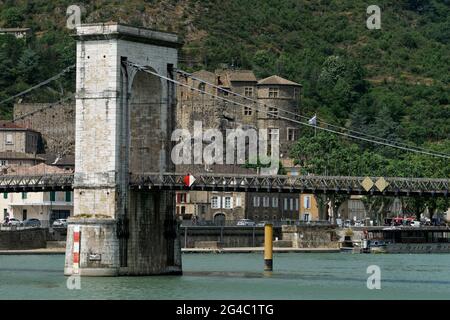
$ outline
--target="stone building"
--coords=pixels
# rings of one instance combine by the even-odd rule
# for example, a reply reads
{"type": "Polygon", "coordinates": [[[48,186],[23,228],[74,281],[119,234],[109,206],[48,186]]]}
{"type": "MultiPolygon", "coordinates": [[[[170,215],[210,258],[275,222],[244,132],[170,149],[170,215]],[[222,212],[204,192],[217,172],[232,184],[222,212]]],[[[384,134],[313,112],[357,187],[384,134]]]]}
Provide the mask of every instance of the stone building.
{"type": "Polygon", "coordinates": [[[177,217],[181,220],[190,220],[194,223],[202,224],[206,222],[212,222],[217,225],[223,225],[233,223],[237,220],[245,218],[245,199],[246,201],[245,193],[237,192],[222,192],[192,191],[190,192],[177,192],[177,200],[176,211],[177,217]]]}
{"type": "MultiPolygon", "coordinates": [[[[213,128],[221,131],[225,137],[227,129],[246,129],[250,128],[259,129],[268,129],[269,141],[272,136],[278,136],[280,143],[280,159],[284,167],[293,167],[292,159],[289,159],[289,151],[293,143],[298,137],[298,127],[292,122],[279,117],[293,118],[299,111],[301,85],[278,76],[272,76],[259,81],[251,70],[232,70],[220,69],[213,72],[203,70],[193,73],[193,77],[204,81],[194,80],[189,77],[182,77],[178,80],[196,89],[207,92],[203,93],[184,87],[178,88],[177,128],[188,129],[192,134],[195,121],[200,121],[204,130],[213,128]],[[223,97],[231,101],[226,102],[210,95],[223,97]],[[227,90],[234,92],[242,97],[232,95],[227,90]],[[210,83],[218,87],[211,86],[203,82],[210,83]]],[[[191,198],[188,205],[181,207],[179,213],[183,210],[201,219],[198,208],[202,208],[207,211],[203,215],[206,219],[218,223],[222,220],[236,220],[244,218],[249,218],[257,221],[264,220],[299,219],[299,194],[292,195],[259,193],[228,194],[204,192],[204,197],[191,198]],[[198,205],[194,204],[196,198],[200,199],[198,205]]],[[[177,166],[177,171],[194,173],[199,172],[228,173],[256,173],[255,170],[247,169],[234,165],[218,165],[209,167],[200,165],[196,166],[177,166]]]]}
{"type": "Polygon", "coordinates": [[[14,152],[31,154],[35,154],[39,152],[40,137],[40,133],[33,129],[28,128],[19,124],[6,122],[0,123],[0,151],[9,152],[14,152]]]}
{"type": "Polygon", "coordinates": [[[60,104],[56,105],[47,103],[18,103],[14,105],[13,116],[15,123],[23,127],[31,129],[40,133],[42,137],[42,148],[41,153],[50,153],[62,155],[74,154],[75,140],[75,103],[60,104]]]}
{"type": "Polygon", "coordinates": [[[39,133],[33,130],[14,123],[6,122],[2,122],[0,125],[0,167],[13,166],[32,166],[46,161],[45,159],[39,156],[38,153],[41,149],[41,137],[39,133]]]}

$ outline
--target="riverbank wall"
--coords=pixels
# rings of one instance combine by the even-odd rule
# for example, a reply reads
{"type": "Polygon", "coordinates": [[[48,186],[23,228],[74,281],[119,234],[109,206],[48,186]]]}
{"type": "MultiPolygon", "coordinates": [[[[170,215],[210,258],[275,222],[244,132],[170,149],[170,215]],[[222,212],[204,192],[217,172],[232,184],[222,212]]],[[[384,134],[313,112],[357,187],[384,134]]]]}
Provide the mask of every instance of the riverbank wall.
{"type": "Polygon", "coordinates": [[[46,248],[47,239],[46,230],[44,229],[25,229],[21,230],[0,230],[0,250],[24,250],[46,248]]]}

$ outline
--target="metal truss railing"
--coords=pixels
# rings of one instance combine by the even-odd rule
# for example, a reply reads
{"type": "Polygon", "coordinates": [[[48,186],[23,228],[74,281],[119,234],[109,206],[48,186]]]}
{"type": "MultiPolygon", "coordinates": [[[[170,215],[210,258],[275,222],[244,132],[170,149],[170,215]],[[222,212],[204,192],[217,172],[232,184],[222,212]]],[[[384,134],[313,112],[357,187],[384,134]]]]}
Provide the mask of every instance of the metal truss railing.
{"type": "Polygon", "coordinates": [[[198,174],[194,176],[195,182],[188,188],[184,182],[185,174],[165,173],[149,173],[147,174],[132,175],[130,181],[131,187],[135,189],[152,188],[158,189],[181,190],[233,191],[248,192],[291,192],[314,193],[336,193],[359,194],[388,195],[415,195],[448,196],[450,179],[403,178],[357,177],[333,176],[265,176],[221,174],[198,174]]]}
{"type": "MultiPolygon", "coordinates": [[[[370,195],[418,196],[448,196],[450,183],[450,179],[404,178],[398,178],[327,176],[272,176],[250,175],[218,174],[198,174],[194,176],[195,180],[191,186],[186,186],[185,181],[186,174],[176,173],[149,173],[145,174],[130,175],[130,187],[135,190],[144,189],[214,191],[261,192],[288,192],[311,193],[336,193],[370,195]]],[[[0,175],[0,192],[13,192],[65,190],[72,190],[74,179],[73,174],[16,175],[0,175]]]]}
{"type": "Polygon", "coordinates": [[[73,174],[70,173],[66,174],[53,174],[31,175],[0,175],[0,192],[32,192],[60,190],[71,190],[73,183],[73,174]]]}

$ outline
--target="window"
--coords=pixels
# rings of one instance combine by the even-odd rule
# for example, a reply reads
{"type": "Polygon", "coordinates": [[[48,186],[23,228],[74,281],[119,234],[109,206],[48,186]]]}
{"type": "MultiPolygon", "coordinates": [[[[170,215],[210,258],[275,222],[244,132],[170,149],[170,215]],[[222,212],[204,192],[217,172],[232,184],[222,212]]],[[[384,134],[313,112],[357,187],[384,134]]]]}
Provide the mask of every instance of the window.
{"type": "Polygon", "coordinates": [[[220,208],[220,197],[215,196],[211,198],[211,207],[214,209],[220,208]]]}
{"type": "Polygon", "coordinates": [[[11,134],[6,134],[6,139],[5,144],[10,145],[14,144],[13,143],[13,135],[11,134]]]}
{"type": "Polygon", "coordinates": [[[186,207],[184,206],[179,207],[181,208],[181,213],[183,216],[186,212],[186,207]]]}
{"type": "Polygon", "coordinates": [[[272,215],[274,216],[272,217],[273,221],[277,221],[277,217],[278,218],[276,215],[272,215]]]}
{"type": "Polygon", "coordinates": [[[247,97],[253,97],[254,92],[253,87],[245,87],[244,90],[244,95],[247,97]]]}
{"type": "Polygon", "coordinates": [[[10,216],[9,215],[7,208],[4,208],[4,219],[5,219],[10,216]]]}
{"type": "Polygon", "coordinates": [[[268,197],[263,197],[263,207],[269,207],[270,203],[270,198],[268,197]]]}
{"type": "Polygon", "coordinates": [[[259,207],[260,203],[260,198],[256,196],[253,198],[253,206],[255,207],[259,207]]]}
{"type": "Polygon", "coordinates": [[[240,207],[242,205],[241,202],[241,197],[236,197],[236,207],[240,207]]]}
{"type": "Polygon", "coordinates": [[[309,214],[307,213],[306,212],[303,216],[303,221],[306,222],[310,221],[309,214]]]}
{"type": "Polygon", "coordinates": [[[297,130],[294,128],[287,128],[287,140],[290,141],[295,141],[296,139],[296,135],[297,137],[296,132],[297,130]]]}
{"type": "Polygon", "coordinates": [[[50,201],[55,201],[56,199],[56,192],[52,191],[50,193],[50,201]]]}
{"type": "Polygon", "coordinates": [[[27,192],[22,192],[22,199],[27,199],[27,192]]]}
{"type": "Polygon", "coordinates": [[[284,210],[287,210],[288,208],[288,200],[286,197],[284,200],[284,210]]]}
{"type": "Polygon", "coordinates": [[[279,96],[279,89],[277,88],[269,88],[269,98],[278,98],[279,96]]]}
{"type": "Polygon", "coordinates": [[[298,211],[299,209],[299,200],[297,197],[295,200],[295,210],[298,211]]]}
{"type": "Polygon", "coordinates": [[[268,130],[269,140],[269,144],[272,141],[279,141],[279,129],[275,128],[273,128],[268,130]]]}
{"type": "Polygon", "coordinates": [[[304,208],[306,209],[310,209],[311,207],[311,196],[305,196],[304,199],[304,208]]]}
{"type": "Polygon", "coordinates": [[[299,91],[298,88],[294,88],[293,93],[293,97],[296,101],[298,99],[298,95],[299,91]]]}
{"type": "Polygon", "coordinates": [[[227,209],[232,209],[232,198],[230,197],[225,197],[224,200],[224,208],[227,209]]]}
{"type": "Polygon", "coordinates": [[[186,193],[180,193],[178,194],[177,195],[177,203],[186,203],[188,202],[188,198],[186,193]]]}
{"type": "Polygon", "coordinates": [[[0,166],[5,166],[9,163],[8,162],[7,160],[0,160],[0,166]]]}
{"type": "Polygon", "coordinates": [[[250,107],[245,106],[244,109],[244,115],[247,116],[251,116],[252,114],[252,108],[250,107]]]}
{"type": "Polygon", "coordinates": [[[278,108],[273,107],[269,107],[268,110],[268,118],[278,118],[278,108]]]}
{"type": "Polygon", "coordinates": [[[293,203],[294,201],[292,200],[295,200],[291,198],[290,201],[290,210],[293,211],[294,209],[293,203]]]}
{"type": "Polygon", "coordinates": [[[3,196],[4,199],[8,199],[8,194],[9,193],[5,192],[4,191],[3,196]]]}
{"type": "Polygon", "coordinates": [[[71,191],[66,191],[65,194],[65,201],[67,202],[71,202],[71,197],[72,199],[71,195],[71,191]]]}
{"type": "Polygon", "coordinates": [[[273,197],[272,200],[272,207],[274,208],[278,208],[278,199],[277,197],[273,197]]]}
{"type": "Polygon", "coordinates": [[[205,83],[201,83],[198,85],[198,89],[202,91],[205,91],[205,83]]]}

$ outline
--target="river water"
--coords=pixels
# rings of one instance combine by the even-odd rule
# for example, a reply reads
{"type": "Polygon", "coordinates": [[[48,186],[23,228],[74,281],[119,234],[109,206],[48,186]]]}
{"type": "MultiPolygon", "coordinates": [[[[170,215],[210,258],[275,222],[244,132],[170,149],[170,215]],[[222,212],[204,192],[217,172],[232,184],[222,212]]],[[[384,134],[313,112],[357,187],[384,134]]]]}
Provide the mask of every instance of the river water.
{"type": "Polygon", "coordinates": [[[263,272],[263,258],[261,254],[183,254],[183,276],[124,277],[108,278],[81,278],[81,290],[68,290],[67,285],[67,278],[63,276],[64,255],[40,255],[0,256],[0,299],[195,299],[294,299],[298,300],[311,299],[450,299],[450,254],[360,254],[338,253],[280,253],[274,255],[274,272],[268,275],[263,272]],[[371,265],[378,265],[381,271],[381,290],[368,290],[367,285],[368,274],[366,269],[371,265]]]}

